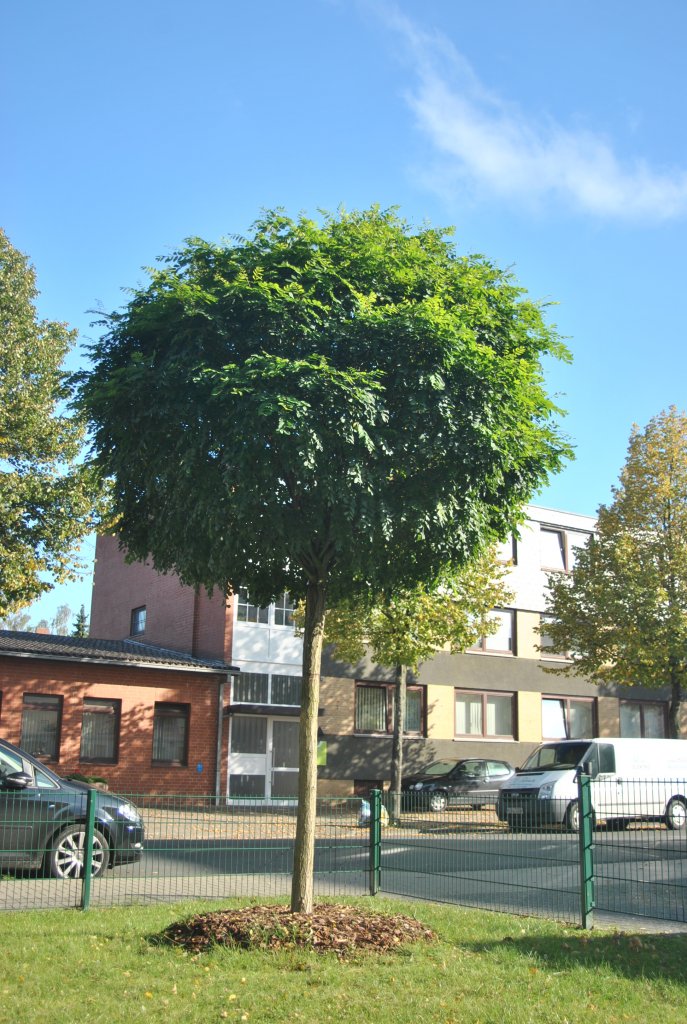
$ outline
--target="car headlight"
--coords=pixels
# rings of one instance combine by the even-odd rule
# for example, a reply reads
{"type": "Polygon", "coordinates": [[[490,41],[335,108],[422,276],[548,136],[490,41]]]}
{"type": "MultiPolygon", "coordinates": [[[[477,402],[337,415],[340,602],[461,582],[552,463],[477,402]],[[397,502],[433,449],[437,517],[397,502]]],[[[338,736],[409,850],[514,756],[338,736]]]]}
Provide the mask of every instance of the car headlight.
{"type": "Polygon", "coordinates": [[[422,782],[418,782],[412,788],[417,791],[422,790],[424,785],[422,782]]]}
{"type": "Polygon", "coordinates": [[[539,788],[538,795],[538,799],[550,799],[552,795],[553,783],[549,782],[550,783],[545,783],[539,788]]]}
{"type": "Polygon", "coordinates": [[[119,816],[133,823],[139,823],[141,819],[137,808],[132,804],[128,802],[123,802],[117,805],[116,811],[119,816]]]}

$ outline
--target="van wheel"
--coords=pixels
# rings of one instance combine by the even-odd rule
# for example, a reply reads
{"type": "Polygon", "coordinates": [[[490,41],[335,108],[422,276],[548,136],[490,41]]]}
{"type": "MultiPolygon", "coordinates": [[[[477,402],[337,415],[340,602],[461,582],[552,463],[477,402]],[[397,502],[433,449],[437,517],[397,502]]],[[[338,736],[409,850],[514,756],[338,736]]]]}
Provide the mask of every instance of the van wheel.
{"type": "MultiPolygon", "coordinates": [[[[579,832],[581,824],[580,818],[579,803],[576,799],[569,804],[565,814],[564,823],[565,828],[570,832],[579,832]]],[[[591,827],[593,831],[596,827],[596,820],[593,810],[591,816],[591,827]]]]}
{"type": "Polygon", "coordinates": [[[687,826],[687,807],[683,798],[675,797],[668,802],[665,813],[665,822],[668,829],[673,830],[684,830],[687,826]]]}

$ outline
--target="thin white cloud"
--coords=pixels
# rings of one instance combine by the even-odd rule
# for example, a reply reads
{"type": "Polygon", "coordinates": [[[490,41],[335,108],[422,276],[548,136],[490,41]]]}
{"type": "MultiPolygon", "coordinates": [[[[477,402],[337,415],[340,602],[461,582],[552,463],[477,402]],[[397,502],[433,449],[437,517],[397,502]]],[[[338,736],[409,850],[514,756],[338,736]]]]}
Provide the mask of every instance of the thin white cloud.
{"type": "Polygon", "coordinates": [[[582,211],[602,217],[630,220],[659,221],[679,217],[687,213],[687,171],[656,171],[646,161],[622,162],[607,139],[590,131],[567,128],[548,118],[536,121],[483,86],[471,66],[444,35],[426,33],[397,9],[384,3],[377,7],[387,25],[403,40],[417,80],[407,93],[407,101],[415,114],[419,128],[428,136],[441,160],[434,170],[434,183],[443,190],[460,184],[471,191],[529,204],[555,199],[582,211]]]}

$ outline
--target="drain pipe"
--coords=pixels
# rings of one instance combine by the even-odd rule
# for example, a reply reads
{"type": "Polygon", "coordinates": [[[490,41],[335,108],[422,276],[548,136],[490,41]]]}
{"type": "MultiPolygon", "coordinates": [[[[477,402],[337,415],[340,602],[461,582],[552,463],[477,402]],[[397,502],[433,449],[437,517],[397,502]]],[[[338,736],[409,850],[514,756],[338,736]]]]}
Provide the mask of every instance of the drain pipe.
{"type": "Polygon", "coordinates": [[[223,744],[223,719],[225,688],[227,682],[231,680],[232,674],[227,672],[226,677],[222,674],[219,678],[218,689],[217,720],[216,745],[216,758],[214,787],[215,805],[218,809],[221,804],[221,776],[223,744]]]}

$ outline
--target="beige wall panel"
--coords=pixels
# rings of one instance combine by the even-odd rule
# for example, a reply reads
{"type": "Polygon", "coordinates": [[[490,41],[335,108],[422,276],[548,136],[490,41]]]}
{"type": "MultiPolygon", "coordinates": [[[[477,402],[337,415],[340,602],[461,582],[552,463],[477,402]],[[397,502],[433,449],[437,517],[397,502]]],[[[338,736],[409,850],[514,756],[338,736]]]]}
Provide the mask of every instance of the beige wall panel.
{"type": "Polygon", "coordinates": [[[518,740],[524,742],[540,742],[542,738],[542,725],[541,694],[529,691],[522,691],[517,694],[517,706],[518,740]]]}
{"type": "Polygon", "coordinates": [[[516,646],[517,656],[521,658],[539,659],[540,655],[536,647],[540,639],[535,630],[539,625],[540,617],[539,613],[518,611],[516,615],[516,646]]]}
{"type": "Polygon", "coordinates": [[[324,715],[320,718],[319,723],[325,734],[329,736],[353,734],[354,727],[355,684],[353,680],[339,677],[322,676],[320,686],[320,705],[324,711],[324,715]]]}
{"type": "Polygon", "coordinates": [[[616,737],[620,735],[620,723],[619,719],[620,711],[620,702],[618,698],[606,696],[600,696],[597,701],[598,733],[599,737],[616,737]]]}
{"type": "Polygon", "coordinates": [[[429,739],[453,739],[455,732],[455,721],[454,688],[450,686],[436,686],[428,685],[427,690],[427,735],[429,739]]]}

